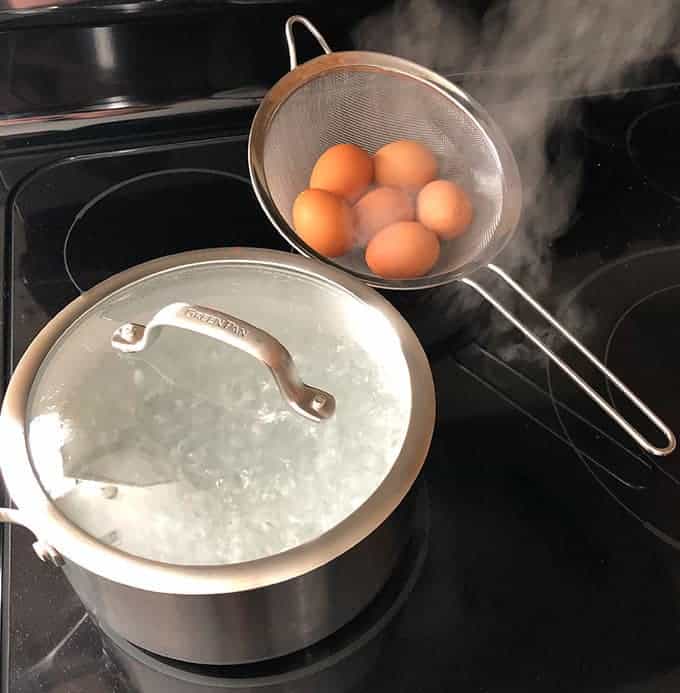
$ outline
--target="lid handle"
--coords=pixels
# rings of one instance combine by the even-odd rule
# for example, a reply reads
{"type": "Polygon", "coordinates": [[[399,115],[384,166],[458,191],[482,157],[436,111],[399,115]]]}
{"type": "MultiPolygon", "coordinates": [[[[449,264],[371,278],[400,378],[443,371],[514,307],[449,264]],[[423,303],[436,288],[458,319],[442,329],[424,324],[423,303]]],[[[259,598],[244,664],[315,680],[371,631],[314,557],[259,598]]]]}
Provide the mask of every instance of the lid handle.
{"type": "Polygon", "coordinates": [[[111,340],[113,348],[124,353],[139,352],[144,350],[157,336],[162,327],[171,326],[211,337],[254,356],[268,367],[273,376],[281,395],[292,409],[303,416],[317,422],[327,419],[335,412],[335,399],[331,394],[302,382],[295,368],[292,356],[280,342],[268,333],[235,317],[208,307],[178,302],[166,306],[157,312],[146,326],[134,323],[127,323],[115,330],[111,340]]]}

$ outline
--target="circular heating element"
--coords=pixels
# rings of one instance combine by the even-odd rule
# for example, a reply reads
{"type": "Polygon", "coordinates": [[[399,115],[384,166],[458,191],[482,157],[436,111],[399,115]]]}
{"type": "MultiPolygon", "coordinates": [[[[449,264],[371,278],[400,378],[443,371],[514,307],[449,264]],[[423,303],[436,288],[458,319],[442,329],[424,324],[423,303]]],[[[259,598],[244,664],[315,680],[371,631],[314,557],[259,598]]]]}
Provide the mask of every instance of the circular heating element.
{"type": "MultiPolygon", "coordinates": [[[[77,214],[68,230],[63,249],[65,266],[74,285],[81,292],[119,271],[153,258],[194,249],[228,246],[261,247],[288,250],[290,246],[263,216],[248,180],[238,175],[210,169],[182,168],[155,171],[125,180],[109,188],[86,203],[77,214]]],[[[426,346],[436,342],[452,340],[456,346],[469,342],[479,331],[479,321],[442,320],[442,315],[456,315],[479,310],[480,301],[465,288],[447,286],[410,296],[388,291],[386,296],[405,316],[426,346]]]]}
{"type": "MultiPolygon", "coordinates": [[[[680,248],[676,246],[644,253],[624,259],[593,274],[571,295],[569,310],[598,318],[586,321],[591,325],[586,341],[586,345],[642,397],[655,402],[660,416],[676,429],[680,426],[680,379],[677,366],[677,355],[680,350],[680,326],[676,318],[680,289],[677,267],[680,262],[680,248]]],[[[603,488],[626,510],[657,536],[680,549],[680,514],[676,511],[680,500],[680,455],[677,450],[660,462],[633,449],[599,414],[580,399],[572,384],[551,365],[549,375],[555,410],[566,436],[581,459],[603,488]],[[566,406],[576,411],[577,417],[568,411],[566,406]]],[[[625,415],[635,417],[631,408],[608,383],[602,382],[602,389],[607,392],[609,401],[625,415]]]]}
{"type": "Polygon", "coordinates": [[[680,136],[677,125],[680,114],[680,101],[660,106],[647,111],[640,116],[631,124],[627,136],[628,151],[633,161],[648,181],[654,188],[680,202],[680,179],[677,174],[680,167],[680,136]]]}
{"type": "Polygon", "coordinates": [[[274,231],[260,212],[248,179],[238,175],[210,169],[181,168],[155,171],[128,179],[109,188],[85,204],[73,221],[64,244],[64,259],[69,276],[81,292],[115,273],[153,258],[194,249],[230,246],[264,247],[285,250],[289,247],[274,231]]]}
{"type": "MultiPolygon", "coordinates": [[[[644,398],[655,398],[658,412],[674,430],[680,430],[680,409],[677,404],[680,391],[680,371],[678,367],[678,354],[680,350],[680,323],[677,319],[677,307],[680,303],[680,282],[674,285],[655,291],[632,305],[620,318],[610,336],[607,347],[607,363],[618,372],[625,372],[629,384],[644,398]],[[631,367],[634,363],[646,363],[645,370],[631,367]]],[[[610,394],[617,407],[623,406],[621,399],[615,391],[610,394]]]]}

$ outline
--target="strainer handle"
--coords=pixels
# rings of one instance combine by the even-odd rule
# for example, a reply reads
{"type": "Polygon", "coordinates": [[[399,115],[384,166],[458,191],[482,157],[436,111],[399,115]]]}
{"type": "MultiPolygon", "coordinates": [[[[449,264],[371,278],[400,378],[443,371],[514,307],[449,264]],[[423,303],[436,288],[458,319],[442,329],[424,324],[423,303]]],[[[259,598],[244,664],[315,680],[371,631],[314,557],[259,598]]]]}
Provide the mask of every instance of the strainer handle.
{"type": "Polygon", "coordinates": [[[302,382],[295,367],[292,356],[280,342],[268,333],[240,319],[212,308],[193,304],[179,302],[162,307],[145,326],[135,323],[127,323],[117,328],[113,334],[111,341],[113,349],[125,353],[142,352],[156,337],[161,328],[169,326],[208,336],[238,349],[256,358],[269,368],[281,395],[291,408],[299,414],[318,422],[330,418],[335,410],[335,399],[331,394],[302,382]]]}
{"type": "Polygon", "coordinates": [[[654,424],[667,440],[666,447],[657,447],[650,442],[580,376],[483,287],[473,280],[466,277],[460,280],[477,291],[480,295],[492,305],[550,359],[628,434],[641,447],[649,453],[659,456],[669,455],[676,447],[676,439],[673,433],[656,414],[652,411],[633,393],[588,349],[504,271],[494,264],[489,264],[485,267],[495,274],[533,308],[576,348],[641,412],[654,424]]]}
{"type": "Polygon", "coordinates": [[[293,28],[296,23],[303,24],[316,39],[326,55],[332,52],[328,44],[318,29],[314,26],[310,20],[303,16],[299,15],[293,15],[286,20],[285,29],[285,34],[288,47],[290,62],[290,69],[293,70],[298,66],[297,57],[297,52],[293,32],[293,28]]]}

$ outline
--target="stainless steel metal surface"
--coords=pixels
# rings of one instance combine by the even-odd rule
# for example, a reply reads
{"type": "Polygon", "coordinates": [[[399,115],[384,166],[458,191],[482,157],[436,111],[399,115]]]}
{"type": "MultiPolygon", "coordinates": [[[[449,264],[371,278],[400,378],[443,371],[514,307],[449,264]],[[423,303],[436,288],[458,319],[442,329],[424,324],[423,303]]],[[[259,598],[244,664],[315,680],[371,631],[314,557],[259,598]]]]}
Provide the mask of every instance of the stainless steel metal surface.
{"type": "Polygon", "coordinates": [[[292,356],[282,344],[268,333],[240,319],[209,307],[182,303],[174,303],[160,310],[146,326],[133,323],[124,324],[115,330],[111,340],[113,348],[124,353],[133,353],[142,351],[155,339],[162,328],[169,326],[190,331],[207,336],[239,349],[255,357],[268,367],[283,398],[294,411],[314,421],[322,421],[332,416],[335,410],[335,399],[329,392],[304,384],[296,371],[292,356]]]}
{"type": "MultiPolygon", "coordinates": [[[[229,663],[279,655],[310,644],[351,619],[375,594],[391,570],[407,534],[401,530],[405,508],[401,508],[426,458],[434,426],[434,387],[427,359],[414,333],[400,315],[378,294],[345,273],[286,253],[262,250],[220,249],[181,254],[143,264],[113,277],[81,295],[58,314],[38,335],[21,359],[10,382],[0,416],[0,437],[3,453],[0,464],[7,488],[19,511],[42,542],[54,548],[66,561],[65,569],[77,592],[97,616],[134,643],[169,657],[200,662],[229,663]],[[128,554],[89,535],[67,519],[46,494],[32,466],[27,439],[26,410],[35,377],[50,349],[77,319],[116,291],[156,274],[203,264],[228,262],[294,272],[339,287],[385,319],[402,351],[411,387],[410,418],[402,448],[381,485],[353,514],[318,538],[281,553],[245,563],[199,566],[162,563],[128,554]]],[[[12,519],[11,511],[0,518],[12,519]]]]}
{"type": "Polygon", "coordinates": [[[286,35],[290,49],[291,71],[276,83],[261,103],[252,124],[249,143],[249,166],[255,192],[266,214],[281,233],[299,252],[348,271],[373,286],[391,289],[420,289],[462,279],[515,325],[646,451],[659,456],[669,455],[677,446],[673,432],[592,354],[492,262],[510,240],[518,224],[521,207],[521,182],[514,156],[503,135],[483,107],[443,77],[419,65],[389,55],[357,51],[328,53],[297,67],[291,27],[298,22],[309,28],[326,51],[327,45],[308,19],[293,15],[286,23],[286,35]],[[369,271],[361,247],[331,261],[318,253],[297,236],[292,224],[292,207],[296,196],[308,186],[309,175],[320,154],[334,144],[350,142],[372,153],[388,142],[402,139],[417,140],[432,150],[438,158],[441,178],[454,178],[470,193],[475,215],[467,233],[443,245],[439,261],[427,276],[404,280],[384,279],[369,271]],[[643,413],[666,439],[661,447],[649,441],[531,332],[469,275],[486,267],[503,279],[508,286],[530,304],[589,359],[643,413]]]}
{"type": "Polygon", "coordinates": [[[354,547],[330,562],[295,579],[243,592],[227,594],[180,595],[135,589],[95,575],[69,560],[63,569],[82,601],[95,618],[130,641],[153,652],[176,659],[207,664],[231,664],[272,658],[294,651],[324,638],[352,619],[370,602],[386,581],[410,535],[409,526],[412,509],[411,496],[375,531],[354,547]]]}
{"type": "Polygon", "coordinates": [[[286,38],[290,61],[290,69],[293,70],[298,66],[297,55],[297,51],[293,35],[293,27],[297,22],[305,26],[311,34],[315,37],[325,54],[330,54],[331,50],[325,39],[312,23],[307,18],[300,16],[293,16],[286,22],[285,29],[286,38]]]}
{"type": "MultiPolygon", "coordinates": [[[[249,145],[249,166],[255,191],[264,210],[279,231],[300,252],[351,272],[372,286],[393,289],[413,289],[443,285],[482,266],[505,246],[516,226],[521,208],[521,185],[515,160],[502,134],[482,107],[449,81],[420,65],[389,55],[370,52],[352,51],[325,54],[293,69],[281,78],[265,96],[252,122],[249,145]],[[469,230],[459,239],[443,245],[439,261],[427,276],[404,280],[387,280],[371,272],[365,262],[362,248],[330,261],[303,242],[292,226],[292,206],[297,195],[308,186],[310,172],[321,153],[334,144],[351,142],[372,153],[387,143],[402,139],[416,140],[428,146],[438,158],[441,177],[458,180],[471,196],[476,215],[469,230]]],[[[309,26],[309,20],[295,16],[287,21],[287,35],[297,21],[309,26]]]]}

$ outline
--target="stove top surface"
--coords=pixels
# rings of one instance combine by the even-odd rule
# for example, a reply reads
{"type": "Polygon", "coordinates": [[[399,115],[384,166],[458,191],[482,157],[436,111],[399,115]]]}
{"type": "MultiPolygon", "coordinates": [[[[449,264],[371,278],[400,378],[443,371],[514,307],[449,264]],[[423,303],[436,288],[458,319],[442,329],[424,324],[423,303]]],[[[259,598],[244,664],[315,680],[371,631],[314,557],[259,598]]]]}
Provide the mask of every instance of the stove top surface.
{"type": "MultiPolygon", "coordinates": [[[[680,452],[656,461],[637,450],[566,378],[525,347],[516,332],[475,330],[460,334],[441,293],[421,300],[417,327],[430,357],[439,400],[436,433],[423,476],[421,525],[397,574],[371,610],[329,641],[285,661],[225,671],[178,667],[99,633],[61,573],[38,562],[24,529],[5,529],[3,560],[3,690],[19,693],[246,690],[415,692],[676,691],[680,685],[680,513],[680,452]]],[[[106,276],[150,258],[194,248],[241,245],[287,249],[260,210],[248,182],[245,132],[214,134],[189,141],[86,148],[0,161],[0,176],[10,193],[5,216],[5,339],[7,367],[13,366],[37,332],[63,305],[106,276]]],[[[578,102],[583,117],[556,136],[578,153],[583,172],[577,203],[564,233],[549,247],[550,283],[540,297],[676,431],[680,431],[676,361],[680,336],[674,317],[680,303],[680,214],[676,147],[680,86],[665,87],[578,102]]],[[[590,377],[616,406],[652,435],[621,399],[571,350],[555,340],[554,347],[590,377]]],[[[481,310],[476,319],[484,328],[490,316],[481,310]]]]}

